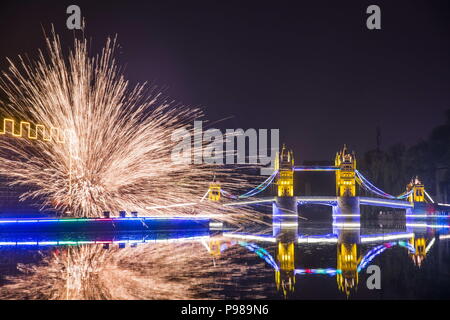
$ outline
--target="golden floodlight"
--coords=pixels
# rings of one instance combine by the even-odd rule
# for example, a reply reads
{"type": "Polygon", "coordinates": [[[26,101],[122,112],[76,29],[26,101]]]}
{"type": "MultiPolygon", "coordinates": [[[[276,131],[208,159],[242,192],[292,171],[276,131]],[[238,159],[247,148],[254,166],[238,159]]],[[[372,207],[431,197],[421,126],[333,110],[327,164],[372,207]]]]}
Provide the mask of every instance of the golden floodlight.
{"type": "Polygon", "coordinates": [[[417,178],[411,180],[411,181],[407,186],[407,192],[409,192],[412,190],[411,194],[408,196],[408,200],[412,203],[419,202],[425,202],[425,189],[424,184],[420,181],[418,177],[415,177],[417,178]]]}
{"type": "Polygon", "coordinates": [[[283,197],[285,196],[290,197],[294,197],[294,173],[293,169],[294,163],[294,159],[292,150],[286,149],[285,145],[283,145],[281,153],[277,156],[276,160],[277,160],[275,167],[279,172],[278,174],[277,187],[278,185],[277,191],[278,197],[283,197]]]}
{"type": "Polygon", "coordinates": [[[340,197],[348,196],[355,197],[356,195],[356,173],[355,175],[356,167],[356,157],[354,153],[349,153],[345,144],[344,147],[341,151],[336,154],[335,162],[335,166],[339,168],[336,172],[336,188],[337,196],[340,197]]]}

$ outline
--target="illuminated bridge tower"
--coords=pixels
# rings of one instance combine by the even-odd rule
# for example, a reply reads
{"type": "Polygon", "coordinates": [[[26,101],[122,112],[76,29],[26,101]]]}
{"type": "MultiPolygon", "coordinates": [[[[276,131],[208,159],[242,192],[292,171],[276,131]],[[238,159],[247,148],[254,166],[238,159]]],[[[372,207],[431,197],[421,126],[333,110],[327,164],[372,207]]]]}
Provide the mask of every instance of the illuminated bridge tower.
{"type": "Polygon", "coordinates": [[[295,247],[298,242],[298,228],[283,227],[279,228],[273,225],[273,233],[277,243],[276,260],[278,266],[278,270],[275,270],[275,281],[277,290],[281,291],[286,299],[289,294],[293,293],[295,289],[295,247]]]}
{"type": "Polygon", "coordinates": [[[221,255],[221,241],[216,239],[211,239],[213,240],[208,241],[208,246],[209,250],[208,250],[210,254],[214,257],[220,257],[221,255]]]}
{"type": "Polygon", "coordinates": [[[343,150],[337,153],[335,159],[335,165],[339,170],[336,171],[336,191],[338,197],[356,197],[356,176],[355,172],[356,168],[356,158],[354,152],[352,154],[348,153],[346,145],[345,144],[343,150]]]}
{"type": "Polygon", "coordinates": [[[275,169],[278,170],[277,189],[277,197],[294,197],[294,169],[293,171],[294,163],[293,151],[285,149],[287,148],[283,144],[282,150],[277,160],[275,165],[275,169]]]}
{"type": "Polygon", "coordinates": [[[212,182],[214,183],[210,183],[208,193],[208,199],[215,202],[218,201],[220,201],[221,197],[221,187],[220,183],[216,183],[212,182]]]}
{"type": "Polygon", "coordinates": [[[277,290],[282,291],[284,296],[287,297],[290,293],[294,292],[295,286],[295,246],[294,242],[279,242],[277,250],[277,256],[276,256],[279,267],[279,269],[275,271],[275,279],[277,290]]]}
{"type": "Polygon", "coordinates": [[[337,265],[336,269],[339,271],[336,276],[337,285],[339,290],[345,293],[348,299],[351,292],[356,291],[359,279],[357,267],[361,260],[359,252],[360,236],[360,228],[339,228],[337,232],[338,236],[337,253],[337,265]]]}
{"type": "Polygon", "coordinates": [[[411,181],[407,186],[407,192],[408,192],[412,191],[410,195],[408,197],[409,202],[414,203],[424,203],[425,201],[425,188],[423,183],[416,177],[416,178],[411,180],[411,181]]]}
{"type": "Polygon", "coordinates": [[[409,193],[408,200],[413,206],[412,208],[408,208],[406,212],[407,216],[411,217],[411,216],[415,215],[420,216],[425,216],[432,213],[436,210],[436,206],[432,203],[431,204],[427,203],[427,199],[432,202],[432,199],[430,198],[426,192],[424,184],[420,181],[418,177],[414,177],[411,181],[406,188],[406,192],[409,193]]]}
{"type": "Polygon", "coordinates": [[[409,243],[414,247],[415,251],[413,252],[409,252],[409,255],[413,261],[416,266],[420,268],[422,264],[422,263],[425,259],[427,254],[427,242],[425,237],[414,237],[409,240],[409,243]]]}
{"type": "Polygon", "coordinates": [[[276,184],[277,186],[277,195],[273,204],[273,221],[274,225],[287,227],[298,228],[298,221],[297,200],[294,196],[294,161],[293,152],[289,150],[283,145],[281,152],[276,158],[275,168],[278,172],[276,184]]]}
{"type": "Polygon", "coordinates": [[[334,218],[346,218],[345,221],[353,223],[359,223],[360,208],[359,199],[357,196],[356,181],[356,158],[355,153],[349,153],[345,144],[344,148],[336,154],[335,161],[335,166],[337,167],[336,174],[336,184],[337,206],[333,208],[333,214],[334,218]],[[358,220],[352,222],[348,220],[358,220]]]}

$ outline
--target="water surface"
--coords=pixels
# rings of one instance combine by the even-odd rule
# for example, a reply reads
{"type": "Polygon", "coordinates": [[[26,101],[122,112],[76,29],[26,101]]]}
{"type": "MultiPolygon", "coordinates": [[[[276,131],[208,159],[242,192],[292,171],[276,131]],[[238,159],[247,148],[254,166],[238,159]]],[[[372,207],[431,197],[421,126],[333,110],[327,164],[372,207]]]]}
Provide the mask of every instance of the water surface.
{"type": "Polygon", "coordinates": [[[332,222],[314,222],[302,221],[297,228],[290,226],[255,227],[220,231],[185,231],[140,233],[106,233],[0,234],[0,298],[5,299],[445,299],[450,298],[450,237],[448,220],[398,222],[385,224],[374,223],[357,227],[333,227],[332,222]],[[368,268],[371,264],[380,267],[381,289],[368,289],[368,268]]]}

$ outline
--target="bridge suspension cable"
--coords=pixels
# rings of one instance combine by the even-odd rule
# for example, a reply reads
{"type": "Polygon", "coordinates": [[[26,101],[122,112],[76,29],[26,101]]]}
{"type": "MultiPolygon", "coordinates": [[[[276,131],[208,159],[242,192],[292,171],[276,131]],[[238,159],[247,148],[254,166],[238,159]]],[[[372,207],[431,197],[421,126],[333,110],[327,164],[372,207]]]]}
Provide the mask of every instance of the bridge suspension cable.
{"type": "Polygon", "coordinates": [[[365,268],[374,258],[386,250],[396,245],[407,248],[410,252],[415,252],[415,248],[410,244],[406,242],[402,241],[398,241],[396,242],[391,242],[387,243],[377,246],[369,251],[361,260],[357,270],[359,272],[365,268]]]}
{"type": "Polygon", "coordinates": [[[255,253],[256,254],[272,267],[276,270],[280,269],[272,256],[268,251],[263,248],[262,248],[255,244],[241,241],[238,241],[239,245],[240,245],[246,248],[250,251],[255,253]]]}
{"type": "Polygon", "coordinates": [[[224,197],[232,199],[243,199],[251,197],[256,195],[264,191],[273,181],[277,175],[279,171],[275,171],[273,174],[255,188],[241,195],[236,196],[224,190],[221,190],[221,193],[224,197]]]}
{"type": "Polygon", "coordinates": [[[381,197],[391,199],[405,199],[411,194],[413,190],[411,190],[398,196],[394,196],[385,192],[374,185],[367,179],[357,170],[355,170],[357,182],[366,190],[375,194],[381,197]]]}
{"type": "Polygon", "coordinates": [[[426,191],[424,191],[425,195],[429,200],[431,203],[435,203],[435,202],[431,197],[426,191]]]}

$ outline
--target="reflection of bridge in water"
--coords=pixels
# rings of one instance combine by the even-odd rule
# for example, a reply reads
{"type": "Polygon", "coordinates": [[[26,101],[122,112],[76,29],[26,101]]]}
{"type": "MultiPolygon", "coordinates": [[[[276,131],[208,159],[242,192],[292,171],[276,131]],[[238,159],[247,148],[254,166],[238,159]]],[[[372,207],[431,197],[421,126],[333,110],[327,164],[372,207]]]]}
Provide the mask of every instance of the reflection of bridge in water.
{"type": "Polygon", "coordinates": [[[357,227],[344,228],[340,227],[334,228],[332,233],[319,235],[300,235],[297,227],[273,225],[271,235],[263,234],[249,234],[227,231],[211,233],[208,229],[201,229],[189,231],[130,232],[70,233],[42,233],[16,234],[6,233],[0,234],[0,247],[6,247],[19,246],[29,248],[39,248],[62,246],[91,245],[102,245],[106,250],[115,246],[122,248],[143,245],[195,242],[202,244],[214,258],[220,258],[223,252],[234,246],[240,246],[252,252],[264,261],[274,271],[276,287],[285,297],[294,292],[297,277],[314,276],[336,277],[337,287],[348,296],[358,287],[360,273],[378,256],[387,250],[396,247],[404,248],[416,266],[420,267],[425,258],[436,242],[450,239],[450,225],[438,225],[423,223],[405,224],[405,232],[398,232],[374,234],[361,234],[361,229],[357,227]],[[298,267],[301,257],[301,249],[305,246],[318,246],[329,245],[336,246],[336,260],[335,265],[331,266],[298,267]],[[436,234],[436,230],[440,230],[440,234],[436,234]]]}
{"type": "MultiPolygon", "coordinates": [[[[348,296],[352,290],[356,290],[359,280],[359,273],[365,269],[376,257],[391,248],[396,247],[405,248],[415,264],[420,267],[427,254],[434,244],[436,239],[435,234],[431,237],[424,235],[421,229],[407,227],[407,231],[390,233],[361,235],[359,227],[353,228],[334,228],[333,233],[324,235],[298,235],[297,228],[284,226],[280,228],[274,227],[274,235],[260,235],[240,234],[231,232],[224,233],[224,237],[235,240],[241,245],[254,252],[274,269],[277,288],[286,296],[295,291],[296,276],[323,275],[336,277],[338,288],[348,296]],[[337,254],[336,259],[336,266],[301,268],[296,268],[296,249],[298,245],[306,246],[323,245],[335,245],[337,254]],[[275,258],[265,249],[261,248],[263,244],[276,245],[276,253],[275,258]],[[372,246],[365,253],[361,252],[361,245],[372,246]]],[[[437,238],[441,240],[449,239],[449,235],[442,235],[437,238]]],[[[449,225],[439,227],[448,230],[449,225]]]]}

